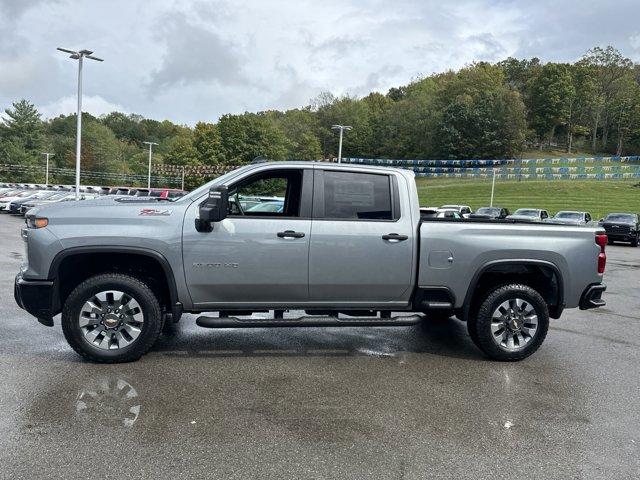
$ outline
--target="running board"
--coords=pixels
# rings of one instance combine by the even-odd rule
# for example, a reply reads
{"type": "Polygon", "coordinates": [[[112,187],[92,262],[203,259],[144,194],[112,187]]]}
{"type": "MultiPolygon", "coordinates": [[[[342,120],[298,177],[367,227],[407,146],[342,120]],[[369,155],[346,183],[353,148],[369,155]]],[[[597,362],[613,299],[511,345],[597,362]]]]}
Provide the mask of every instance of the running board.
{"type": "Polygon", "coordinates": [[[208,328],[252,328],[275,327],[361,327],[366,326],[370,327],[393,326],[409,326],[414,325],[422,321],[423,317],[419,315],[410,315],[391,318],[365,317],[340,319],[333,317],[313,317],[307,316],[291,319],[242,319],[235,317],[222,317],[224,318],[201,316],[196,319],[196,324],[201,327],[208,328]]]}

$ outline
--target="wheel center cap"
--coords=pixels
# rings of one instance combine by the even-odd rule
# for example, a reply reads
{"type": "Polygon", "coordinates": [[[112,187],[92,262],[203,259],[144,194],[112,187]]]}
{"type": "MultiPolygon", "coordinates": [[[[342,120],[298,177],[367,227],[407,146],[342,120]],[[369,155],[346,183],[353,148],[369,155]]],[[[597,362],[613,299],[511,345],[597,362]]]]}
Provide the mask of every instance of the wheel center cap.
{"type": "Polygon", "coordinates": [[[520,329],[522,326],[522,320],[518,318],[512,318],[508,323],[510,329],[515,331],[516,330],[520,330],[520,329]]]}
{"type": "Polygon", "coordinates": [[[104,319],[103,321],[104,325],[108,328],[114,328],[118,326],[120,322],[120,320],[118,316],[114,314],[107,314],[104,319]]]}

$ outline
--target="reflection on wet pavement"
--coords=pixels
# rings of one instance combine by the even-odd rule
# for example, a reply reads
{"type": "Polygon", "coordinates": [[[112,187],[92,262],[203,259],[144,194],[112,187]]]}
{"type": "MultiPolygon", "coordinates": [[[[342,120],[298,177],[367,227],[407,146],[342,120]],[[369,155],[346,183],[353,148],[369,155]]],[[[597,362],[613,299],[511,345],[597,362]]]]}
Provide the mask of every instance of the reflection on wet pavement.
{"type": "Polygon", "coordinates": [[[105,377],[79,390],[76,402],[76,412],[78,419],[84,422],[94,424],[101,424],[109,426],[117,426],[132,427],[137,420],[141,409],[141,401],[135,388],[122,378],[114,377],[105,377]]]}

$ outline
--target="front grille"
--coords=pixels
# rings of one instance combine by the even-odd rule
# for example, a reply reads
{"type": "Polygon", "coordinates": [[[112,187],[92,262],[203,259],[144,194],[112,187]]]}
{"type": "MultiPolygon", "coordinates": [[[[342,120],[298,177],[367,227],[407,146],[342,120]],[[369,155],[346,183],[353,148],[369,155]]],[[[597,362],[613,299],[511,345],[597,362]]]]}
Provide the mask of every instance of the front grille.
{"type": "Polygon", "coordinates": [[[604,227],[606,232],[612,234],[626,234],[630,233],[631,227],[628,225],[617,225],[613,224],[615,225],[605,225],[604,227]]]}

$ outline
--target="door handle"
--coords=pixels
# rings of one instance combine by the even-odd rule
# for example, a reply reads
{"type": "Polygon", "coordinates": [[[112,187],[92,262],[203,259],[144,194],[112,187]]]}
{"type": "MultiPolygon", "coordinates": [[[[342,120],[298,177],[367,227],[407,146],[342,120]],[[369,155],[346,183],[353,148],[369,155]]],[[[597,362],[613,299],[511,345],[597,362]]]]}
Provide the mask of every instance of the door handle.
{"type": "Polygon", "coordinates": [[[403,241],[408,239],[408,235],[402,235],[395,233],[392,233],[388,234],[382,235],[382,239],[384,240],[395,241],[403,241]]]}
{"type": "Polygon", "coordinates": [[[298,232],[291,230],[285,230],[287,231],[277,233],[277,237],[282,238],[303,238],[306,234],[302,232],[298,232]]]}

